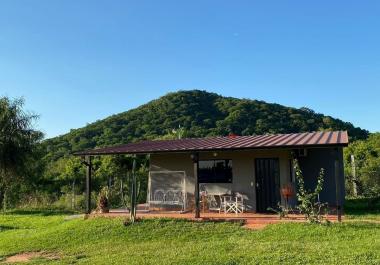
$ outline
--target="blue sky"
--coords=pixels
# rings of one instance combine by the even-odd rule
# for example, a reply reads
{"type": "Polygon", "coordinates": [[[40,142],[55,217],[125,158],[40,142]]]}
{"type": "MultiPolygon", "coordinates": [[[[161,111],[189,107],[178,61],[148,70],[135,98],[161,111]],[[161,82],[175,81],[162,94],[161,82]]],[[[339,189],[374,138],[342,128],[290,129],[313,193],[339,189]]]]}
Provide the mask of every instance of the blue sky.
{"type": "Polygon", "coordinates": [[[41,115],[38,125],[50,138],[112,114],[131,109],[169,92],[184,89],[202,89],[228,96],[258,99],[295,107],[306,106],[315,110],[353,123],[371,131],[380,131],[380,1],[222,1],[168,1],[162,0],[142,1],[95,1],[67,0],[63,1],[39,0],[30,1],[2,0],[0,4],[0,94],[12,97],[25,96],[27,109],[41,115]]]}

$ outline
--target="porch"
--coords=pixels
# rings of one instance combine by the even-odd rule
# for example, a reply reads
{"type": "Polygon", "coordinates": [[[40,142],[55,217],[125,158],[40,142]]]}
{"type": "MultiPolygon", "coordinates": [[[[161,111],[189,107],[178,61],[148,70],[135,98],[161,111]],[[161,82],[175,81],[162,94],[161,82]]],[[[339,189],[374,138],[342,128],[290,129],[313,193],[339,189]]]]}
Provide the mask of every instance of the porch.
{"type": "MultiPolygon", "coordinates": [[[[290,214],[284,218],[280,218],[277,214],[265,213],[252,213],[248,212],[236,214],[232,213],[204,212],[202,212],[201,217],[195,218],[193,212],[188,212],[182,213],[170,211],[143,211],[144,205],[139,205],[137,215],[137,219],[165,218],[172,219],[180,219],[201,222],[227,222],[240,223],[243,227],[256,230],[265,228],[268,224],[289,223],[299,223],[306,222],[305,217],[300,214],[290,214]]],[[[114,218],[121,217],[129,217],[129,211],[125,209],[113,209],[106,213],[92,213],[89,218],[100,217],[114,218]]],[[[326,220],[333,222],[338,222],[338,216],[333,212],[332,212],[325,216],[326,220]]]]}

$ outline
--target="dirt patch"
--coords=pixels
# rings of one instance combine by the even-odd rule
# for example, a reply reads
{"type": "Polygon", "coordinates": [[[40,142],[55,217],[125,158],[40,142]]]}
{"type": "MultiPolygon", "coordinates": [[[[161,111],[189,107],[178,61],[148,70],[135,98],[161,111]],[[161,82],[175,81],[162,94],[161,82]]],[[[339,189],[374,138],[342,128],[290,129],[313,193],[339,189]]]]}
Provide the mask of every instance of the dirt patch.
{"type": "Polygon", "coordinates": [[[268,224],[246,224],[242,227],[252,230],[261,230],[265,228],[268,224]]]}
{"type": "Polygon", "coordinates": [[[38,258],[42,258],[50,260],[55,260],[60,258],[58,254],[54,253],[44,252],[40,251],[42,252],[27,252],[16,254],[12,256],[7,257],[4,261],[6,263],[15,263],[28,262],[33,259],[38,258]]]}

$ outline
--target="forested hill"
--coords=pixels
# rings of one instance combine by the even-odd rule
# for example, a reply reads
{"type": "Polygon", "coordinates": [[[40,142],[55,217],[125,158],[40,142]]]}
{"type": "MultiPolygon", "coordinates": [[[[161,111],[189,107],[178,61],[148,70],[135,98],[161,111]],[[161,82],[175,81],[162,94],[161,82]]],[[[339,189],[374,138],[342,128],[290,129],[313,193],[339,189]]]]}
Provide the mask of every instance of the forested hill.
{"type": "Polygon", "coordinates": [[[267,103],[263,101],[226,97],[213,93],[198,90],[170,93],[158,99],[131,110],[97,121],[82,128],[73,130],[66,134],[58,137],[46,140],[44,144],[48,151],[48,159],[54,160],[73,151],[108,145],[122,144],[142,139],[154,139],[170,133],[173,128],[183,127],[186,132],[186,137],[197,137],[234,134],[243,135],[274,133],[286,133],[325,130],[348,130],[351,139],[362,139],[368,137],[368,132],[347,122],[317,113],[307,108],[296,109],[276,104],[267,103]]]}

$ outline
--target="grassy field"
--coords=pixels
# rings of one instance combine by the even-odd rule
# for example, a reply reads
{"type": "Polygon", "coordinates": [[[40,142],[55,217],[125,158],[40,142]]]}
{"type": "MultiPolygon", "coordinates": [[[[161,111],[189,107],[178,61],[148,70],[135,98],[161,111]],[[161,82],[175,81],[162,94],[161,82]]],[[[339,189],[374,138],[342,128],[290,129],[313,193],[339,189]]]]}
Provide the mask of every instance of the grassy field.
{"type": "Polygon", "coordinates": [[[260,231],[247,230],[237,224],[227,223],[198,223],[176,220],[146,220],[124,227],[122,219],[95,218],[91,219],[68,219],[66,215],[59,213],[21,211],[0,215],[0,260],[4,261],[7,256],[30,251],[42,251],[52,254],[59,259],[53,260],[41,258],[33,259],[29,264],[191,264],[380,264],[380,224],[358,221],[331,225],[285,224],[271,225],[260,231]]]}

